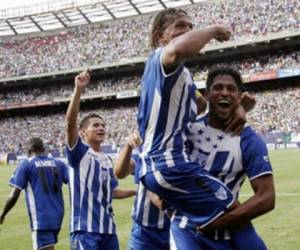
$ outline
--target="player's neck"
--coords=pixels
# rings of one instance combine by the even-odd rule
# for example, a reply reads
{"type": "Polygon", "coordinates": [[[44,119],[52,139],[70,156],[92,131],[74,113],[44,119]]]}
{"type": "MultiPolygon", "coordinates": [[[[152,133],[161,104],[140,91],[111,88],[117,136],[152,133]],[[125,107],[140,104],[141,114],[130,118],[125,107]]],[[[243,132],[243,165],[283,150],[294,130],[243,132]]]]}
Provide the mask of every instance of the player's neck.
{"type": "Polygon", "coordinates": [[[98,152],[102,152],[101,144],[95,143],[91,144],[90,145],[94,151],[98,152]]]}
{"type": "Polygon", "coordinates": [[[225,131],[226,127],[225,122],[226,121],[222,120],[213,114],[209,114],[208,121],[208,125],[216,129],[221,129],[219,130],[225,131]]]}

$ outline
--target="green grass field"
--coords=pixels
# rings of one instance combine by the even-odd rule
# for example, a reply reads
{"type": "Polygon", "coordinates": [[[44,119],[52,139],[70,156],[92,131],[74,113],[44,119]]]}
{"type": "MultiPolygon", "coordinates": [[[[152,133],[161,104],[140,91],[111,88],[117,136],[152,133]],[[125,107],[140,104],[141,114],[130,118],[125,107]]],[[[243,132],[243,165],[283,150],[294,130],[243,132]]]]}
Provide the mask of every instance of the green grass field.
{"type": "MultiPolygon", "coordinates": [[[[300,218],[300,150],[279,150],[270,152],[271,160],[274,170],[276,189],[277,193],[276,208],[270,213],[255,220],[254,223],[258,231],[265,241],[270,250],[300,250],[300,218]]],[[[5,224],[0,227],[0,250],[28,250],[32,248],[31,237],[27,215],[25,208],[24,195],[22,197],[14,208],[8,215],[6,219],[5,224]]],[[[118,234],[120,242],[121,250],[125,249],[127,240],[129,236],[131,227],[131,220],[130,216],[133,199],[128,199],[124,200],[117,200],[112,203],[116,214],[115,218],[118,229],[118,234]]],[[[0,166],[0,209],[2,210],[5,201],[10,191],[10,187],[6,184],[14,169],[12,166],[0,166]]],[[[59,238],[59,243],[56,248],[57,250],[69,249],[68,231],[69,211],[69,205],[67,201],[69,200],[67,188],[65,188],[66,213],[62,229],[59,238]]],[[[252,194],[248,184],[246,184],[241,193],[241,199],[246,199],[252,194]]],[[[129,178],[124,181],[120,182],[120,187],[127,188],[133,187],[132,180],[133,179],[129,178]]]]}

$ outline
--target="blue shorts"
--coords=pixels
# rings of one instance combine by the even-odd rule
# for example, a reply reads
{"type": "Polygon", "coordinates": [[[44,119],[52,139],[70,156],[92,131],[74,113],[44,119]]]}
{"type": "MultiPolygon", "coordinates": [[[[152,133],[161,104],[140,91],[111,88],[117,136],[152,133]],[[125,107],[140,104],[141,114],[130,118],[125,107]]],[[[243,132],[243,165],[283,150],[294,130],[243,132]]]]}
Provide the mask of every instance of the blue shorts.
{"type": "Polygon", "coordinates": [[[178,223],[171,222],[170,235],[170,249],[173,250],[229,250],[233,250],[231,245],[230,240],[213,240],[197,232],[195,225],[194,227],[186,226],[185,228],[181,228],[178,223]]]}
{"type": "Polygon", "coordinates": [[[78,231],[71,233],[70,237],[71,245],[71,250],[119,250],[119,245],[117,235],[113,234],[106,234],[94,233],[82,231],[78,231]]]}
{"type": "Polygon", "coordinates": [[[41,249],[47,247],[55,245],[57,242],[58,237],[57,237],[60,230],[61,229],[56,229],[58,230],[36,230],[32,231],[32,237],[33,245],[33,249],[38,250],[36,249],[41,249]]]}
{"type": "Polygon", "coordinates": [[[159,171],[150,172],[140,179],[146,188],[161,197],[169,206],[174,208],[200,227],[204,227],[219,217],[233,204],[234,200],[232,193],[222,182],[212,176],[205,170],[195,163],[186,163],[175,167],[165,168],[159,171]]]}
{"type": "Polygon", "coordinates": [[[250,223],[249,225],[241,229],[235,231],[231,231],[230,236],[231,234],[231,241],[233,248],[233,249],[238,250],[254,250],[252,249],[259,250],[267,250],[267,248],[265,244],[261,238],[257,233],[254,228],[250,223]]]}
{"type": "Polygon", "coordinates": [[[133,222],[131,233],[131,235],[129,239],[127,250],[169,250],[169,229],[158,229],[147,227],[142,226],[135,222],[133,222]]]}

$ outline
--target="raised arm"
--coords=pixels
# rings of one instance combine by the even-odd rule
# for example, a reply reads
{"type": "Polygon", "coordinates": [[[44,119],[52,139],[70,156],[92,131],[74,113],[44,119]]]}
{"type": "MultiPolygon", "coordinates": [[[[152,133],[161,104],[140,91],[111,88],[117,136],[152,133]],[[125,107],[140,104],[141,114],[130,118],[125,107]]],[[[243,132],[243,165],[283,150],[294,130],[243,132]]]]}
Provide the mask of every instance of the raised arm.
{"type": "Polygon", "coordinates": [[[77,119],[79,111],[80,103],[80,98],[90,80],[90,75],[88,71],[84,71],[75,77],[74,88],[70,103],[69,104],[68,109],[66,115],[66,139],[68,146],[72,148],[75,144],[77,140],[78,136],[77,119]]]}
{"type": "Polygon", "coordinates": [[[226,41],[230,38],[230,32],[225,26],[221,25],[214,25],[206,28],[202,30],[190,31],[184,34],[173,39],[165,48],[163,52],[162,59],[162,65],[166,68],[172,68],[180,64],[184,60],[188,58],[197,54],[210,40],[215,39],[221,42],[226,41]]]}
{"type": "Polygon", "coordinates": [[[114,170],[115,172],[115,176],[120,179],[124,178],[134,172],[135,164],[133,160],[131,160],[132,150],[141,144],[141,139],[138,133],[133,133],[129,135],[126,143],[115,162],[114,170]]]}
{"type": "Polygon", "coordinates": [[[7,214],[15,205],[18,199],[21,192],[21,190],[15,187],[14,187],[11,192],[7,200],[3,209],[3,211],[0,216],[0,224],[3,224],[5,220],[5,218],[7,214]]]}

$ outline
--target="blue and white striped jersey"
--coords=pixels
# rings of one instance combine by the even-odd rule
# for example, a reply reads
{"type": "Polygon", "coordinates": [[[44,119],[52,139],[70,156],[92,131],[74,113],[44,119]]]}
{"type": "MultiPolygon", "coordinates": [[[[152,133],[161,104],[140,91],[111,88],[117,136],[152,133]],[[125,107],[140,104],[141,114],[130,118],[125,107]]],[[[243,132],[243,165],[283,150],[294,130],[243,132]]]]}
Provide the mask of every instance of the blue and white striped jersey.
{"type": "Polygon", "coordinates": [[[60,229],[62,223],[64,212],[64,204],[62,192],[62,183],[68,183],[68,170],[64,163],[51,157],[43,156],[36,156],[22,161],[15,171],[9,182],[9,184],[21,190],[25,189],[25,196],[28,214],[30,221],[31,230],[55,230],[60,229]]]}
{"type": "Polygon", "coordinates": [[[114,175],[112,161],[106,154],[94,151],[90,146],[82,142],[82,141],[79,137],[76,145],[72,148],[67,148],[67,157],[70,165],[69,172],[69,181],[71,201],[71,232],[77,231],[81,231],[110,234],[116,234],[116,227],[113,219],[112,200],[112,192],[119,185],[114,175]]]}
{"type": "Polygon", "coordinates": [[[138,122],[140,134],[143,140],[143,144],[140,149],[143,160],[143,166],[140,175],[142,176],[151,171],[165,167],[171,167],[180,162],[187,162],[187,157],[185,151],[184,144],[186,137],[185,131],[188,123],[194,120],[197,114],[196,95],[197,89],[193,82],[190,72],[183,65],[179,65],[177,69],[172,73],[166,74],[161,64],[161,57],[163,48],[158,48],[148,59],[145,68],[142,80],[142,88],[138,114],[138,122]]]}
{"type": "MultiPolygon", "coordinates": [[[[210,174],[223,182],[232,192],[235,198],[238,199],[240,189],[247,176],[251,180],[264,175],[272,174],[272,168],[269,160],[268,153],[265,143],[262,140],[250,127],[246,127],[239,136],[233,136],[221,130],[212,127],[208,125],[208,114],[197,118],[195,122],[189,126],[188,133],[187,149],[191,160],[199,163],[199,167],[204,167],[210,174]]],[[[189,219],[176,212],[172,219],[175,220],[180,221],[179,226],[183,228],[187,225],[189,219]]],[[[230,239],[230,233],[226,230],[222,230],[223,236],[217,231],[215,231],[215,240],[224,237],[226,239],[230,239]]]]}
{"type": "Polygon", "coordinates": [[[132,217],[134,221],[143,226],[152,228],[156,229],[160,229],[169,230],[170,226],[170,220],[166,213],[157,208],[150,200],[149,191],[147,190],[139,179],[138,172],[139,167],[140,169],[140,159],[138,155],[133,155],[133,159],[135,162],[135,169],[134,176],[135,182],[138,186],[137,193],[135,197],[134,204],[132,212],[132,217]]]}
{"type": "Polygon", "coordinates": [[[238,198],[240,189],[246,177],[252,180],[260,176],[268,174],[272,174],[272,168],[269,160],[268,153],[265,143],[262,140],[250,127],[246,127],[239,136],[233,136],[221,130],[213,128],[207,124],[208,117],[207,115],[198,119],[190,126],[188,138],[190,143],[191,160],[196,161],[214,176],[221,180],[232,191],[235,198],[238,198]]]}

